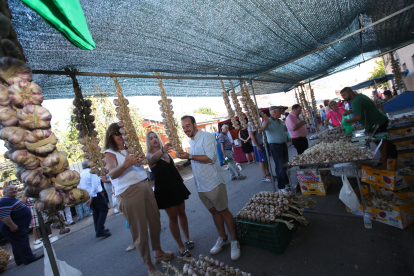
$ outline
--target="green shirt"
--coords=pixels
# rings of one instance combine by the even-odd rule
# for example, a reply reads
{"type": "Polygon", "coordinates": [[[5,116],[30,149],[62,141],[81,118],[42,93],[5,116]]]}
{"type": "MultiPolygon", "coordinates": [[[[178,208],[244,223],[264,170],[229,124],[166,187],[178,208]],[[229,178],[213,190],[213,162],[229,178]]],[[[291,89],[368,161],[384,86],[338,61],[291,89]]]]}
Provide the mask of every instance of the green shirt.
{"type": "Polygon", "coordinates": [[[359,120],[362,126],[369,130],[376,124],[382,125],[388,120],[387,116],[377,108],[375,104],[370,98],[363,94],[355,94],[352,103],[352,110],[354,116],[361,116],[361,120],[359,120]],[[365,112],[366,114],[366,120],[365,117],[365,112]]]}
{"type": "MultiPolygon", "coordinates": [[[[287,141],[286,129],[285,126],[281,120],[276,120],[271,117],[269,118],[270,122],[265,130],[265,131],[267,138],[268,143],[278,143],[276,144],[286,143],[287,141]]],[[[263,125],[266,123],[264,122],[261,124],[263,125]]]]}

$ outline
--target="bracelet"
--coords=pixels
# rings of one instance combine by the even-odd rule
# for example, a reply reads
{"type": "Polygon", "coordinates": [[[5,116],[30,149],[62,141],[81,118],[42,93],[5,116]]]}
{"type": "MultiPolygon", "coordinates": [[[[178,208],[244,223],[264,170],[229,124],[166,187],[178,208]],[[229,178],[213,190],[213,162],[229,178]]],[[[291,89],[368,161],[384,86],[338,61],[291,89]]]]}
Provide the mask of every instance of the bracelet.
{"type": "Polygon", "coordinates": [[[162,154],[166,153],[164,152],[163,151],[163,147],[162,145],[161,150],[162,154]]]}

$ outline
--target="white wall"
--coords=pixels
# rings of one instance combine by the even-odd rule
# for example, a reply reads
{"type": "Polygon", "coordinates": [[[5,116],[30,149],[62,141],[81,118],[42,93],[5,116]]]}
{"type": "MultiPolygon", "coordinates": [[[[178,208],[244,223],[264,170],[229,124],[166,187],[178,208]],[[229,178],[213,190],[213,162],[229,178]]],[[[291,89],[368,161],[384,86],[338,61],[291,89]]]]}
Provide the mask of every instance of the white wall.
{"type": "MultiPolygon", "coordinates": [[[[412,45],[407,46],[396,51],[395,55],[394,56],[395,59],[399,59],[401,67],[401,71],[405,71],[404,65],[404,63],[407,70],[408,68],[409,72],[409,73],[403,80],[404,83],[407,91],[414,91],[414,44],[410,44],[412,45]]],[[[392,69],[389,54],[388,54],[384,56],[385,65],[387,74],[392,74],[392,69]]],[[[389,89],[393,88],[392,87],[392,83],[390,80],[389,85],[389,89]]]]}

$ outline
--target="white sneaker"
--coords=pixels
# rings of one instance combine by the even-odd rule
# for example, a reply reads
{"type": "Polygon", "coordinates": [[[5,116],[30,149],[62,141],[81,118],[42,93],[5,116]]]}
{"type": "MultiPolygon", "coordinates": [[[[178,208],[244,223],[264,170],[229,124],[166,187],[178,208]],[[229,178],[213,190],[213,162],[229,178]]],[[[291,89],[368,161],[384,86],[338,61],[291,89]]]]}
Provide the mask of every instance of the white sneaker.
{"type": "Polygon", "coordinates": [[[223,240],[223,238],[219,237],[214,247],[210,250],[210,254],[214,255],[215,254],[219,253],[221,250],[230,245],[230,241],[228,239],[226,235],[226,241],[223,240]]]}
{"type": "Polygon", "coordinates": [[[231,260],[234,261],[238,260],[240,257],[241,256],[240,243],[236,240],[231,242],[231,260]]]}
{"type": "Polygon", "coordinates": [[[136,248],[134,244],[132,244],[125,250],[128,252],[134,250],[136,248]]]}
{"type": "Polygon", "coordinates": [[[114,207],[113,210],[114,213],[117,214],[120,212],[117,208],[114,207]]]}
{"type": "Polygon", "coordinates": [[[286,194],[288,191],[285,189],[280,189],[279,191],[283,193],[284,194],[286,194]]]}

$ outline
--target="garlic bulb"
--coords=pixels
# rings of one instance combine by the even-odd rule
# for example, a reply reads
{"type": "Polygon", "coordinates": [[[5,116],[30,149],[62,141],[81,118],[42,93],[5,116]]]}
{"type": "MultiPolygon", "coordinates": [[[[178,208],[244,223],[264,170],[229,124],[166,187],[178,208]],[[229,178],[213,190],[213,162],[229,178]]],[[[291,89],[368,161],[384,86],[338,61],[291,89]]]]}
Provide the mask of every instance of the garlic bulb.
{"type": "Polygon", "coordinates": [[[59,153],[51,153],[42,161],[42,165],[43,171],[45,174],[52,175],[57,174],[67,169],[68,165],[69,167],[68,161],[65,156],[59,153]]]}
{"type": "Polygon", "coordinates": [[[80,181],[80,176],[78,172],[74,170],[67,170],[62,172],[57,175],[55,181],[54,186],[57,190],[61,190],[68,191],[72,189],[77,187],[80,181]]]}
{"type": "Polygon", "coordinates": [[[0,84],[0,105],[5,106],[9,106],[10,102],[9,95],[9,88],[2,84],[0,84]]]}
{"type": "Polygon", "coordinates": [[[62,193],[59,191],[58,191],[53,187],[42,190],[39,194],[40,196],[40,201],[46,204],[51,205],[57,205],[63,202],[63,193],[62,193]]]}
{"type": "Polygon", "coordinates": [[[32,154],[26,150],[14,150],[16,151],[12,151],[10,155],[8,155],[11,161],[12,161],[24,167],[29,170],[32,170],[38,167],[40,163],[36,156],[32,154]]]}
{"type": "Polygon", "coordinates": [[[8,106],[4,106],[0,105],[0,120],[2,125],[5,126],[15,126],[18,122],[17,113],[12,107],[8,106]]]}
{"type": "Polygon", "coordinates": [[[42,189],[37,188],[33,186],[28,185],[28,187],[27,185],[24,191],[24,194],[26,197],[39,198],[39,194],[41,190],[42,189]]]}
{"type": "Polygon", "coordinates": [[[51,183],[51,179],[43,174],[42,168],[38,168],[33,170],[27,170],[22,173],[21,176],[22,181],[26,184],[32,186],[41,190],[49,187],[51,183]]]}
{"type": "Polygon", "coordinates": [[[27,81],[31,81],[32,79],[32,72],[30,68],[27,64],[20,60],[13,58],[8,57],[4,57],[0,59],[0,76],[5,80],[6,80],[9,85],[11,85],[21,80],[27,81]]]}
{"type": "Polygon", "coordinates": [[[69,207],[78,205],[87,201],[91,198],[90,197],[87,191],[83,189],[74,188],[70,190],[64,195],[64,204],[69,207]]]}
{"type": "Polygon", "coordinates": [[[4,52],[5,56],[7,56],[13,58],[22,59],[22,54],[20,50],[11,40],[4,38],[2,39],[1,40],[1,45],[2,49],[4,52]]]}
{"type": "Polygon", "coordinates": [[[26,105],[24,108],[17,113],[17,117],[20,125],[28,128],[32,130],[34,129],[41,128],[50,128],[50,123],[52,116],[49,111],[45,108],[41,106],[37,105],[26,105]]]}
{"type": "Polygon", "coordinates": [[[227,111],[229,119],[230,118],[234,128],[239,129],[240,129],[239,122],[238,122],[234,113],[232,109],[228,95],[223,82],[221,79],[220,81],[222,85],[223,92],[222,93],[223,98],[227,111]]]}
{"type": "Polygon", "coordinates": [[[29,104],[40,105],[43,101],[43,97],[41,88],[33,82],[23,81],[23,80],[14,84],[9,87],[10,98],[11,102],[14,106],[23,107],[29,104]]]}
{"type": "Polygon", "coordinates": [[[13,148],[20,149],[24,149],[25,147],[25,140],[28,133],[24,130],[18,127],[4,127],[4,128],[0,130],[0,139],[2,139],[9,143],[13,148]]]}
{"type": "Polygon", "coordinates": [[[52,131],[48,130],[37,129],[30,132],[28,132],[28,133],[25,140],[25,145],[28,150],[33,151],[39,154],[46,154],[51,152],[55,150],[58,140],[54,133],[52,131]]]}

